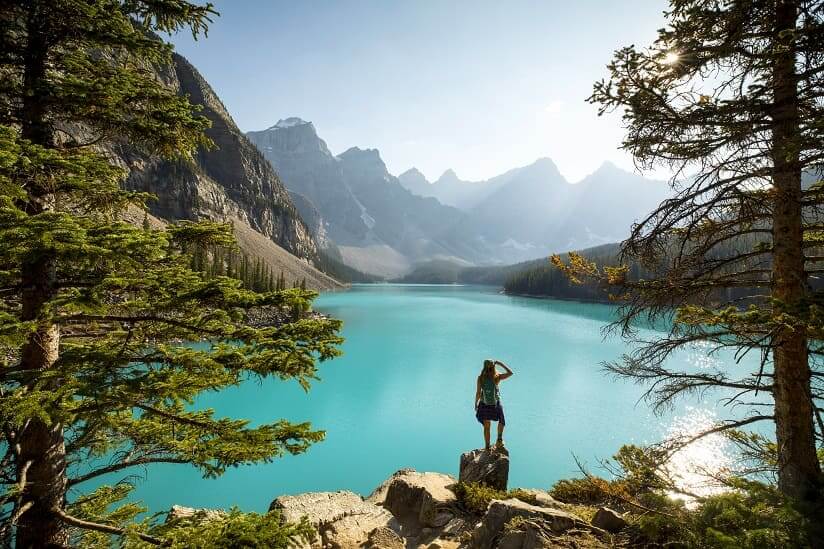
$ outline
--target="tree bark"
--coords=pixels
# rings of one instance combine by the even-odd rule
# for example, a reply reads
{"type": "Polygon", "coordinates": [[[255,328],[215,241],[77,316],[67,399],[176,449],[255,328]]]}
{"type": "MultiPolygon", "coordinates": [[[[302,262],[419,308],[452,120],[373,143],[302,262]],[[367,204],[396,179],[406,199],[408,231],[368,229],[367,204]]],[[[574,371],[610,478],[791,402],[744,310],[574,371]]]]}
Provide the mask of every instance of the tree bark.
{"type": "MultiPolygon", "coordinates": [[[[791,313],[801,305],[807,294],[803,247],[801,194],[801,166],[799,161],[800,127],[794,38],[783,31],[797,27],[798,0],[776,0],[774,44],[786,46],[775,58],[773,69],[772,143],[773,175],[773,237],[772,296],[791,313]]],[[[816,453],[810,381],[811,373],[808,361],[808,342],[802,326],[781,328],[774,337],[774,390],[776,434],[778,449],[779,488],[787,496],[799,502],[815,503],[821,485],[821,472],[816,453]]]]}
{"type": "MultiPolygon", "coordinates": [[[[31,506],[19,516],[16,534],[16,545],[20,548],[65,547],[69,541],[68,531],[65,524],[53,510],[64,506],[67,486],[65,445],[62,425],[32,418],[18,431],[19,451],[17,464],[18,474],[30,462],[17,508],[31,506]]],[[[56,262],[52,255],[43,252],[21,265],[22,299],[21,321],[35,321],[36,327],[21,351],[21,368],[31,372],[29,386],[56,362],[59,352],[60,327],[49,320],[46,308],[57,293],[56,262]]],[[[48,121],[41,90],[46,77],[48,53],[48,29],[43,27],[36,7],[29,12],[23,81],[25,96],[21,111],[21,136],[35,144],[50,148],[54,146],[52,129],[48,121]]],[[[30,181],[26,206],[28,215],[37,215],[54,209],[54,199],[48,187],[39,187],[30,181]]],[[[45,386],[37,387],[46,390],[58,386],[59,380],[53,379],[45,386]]]]}

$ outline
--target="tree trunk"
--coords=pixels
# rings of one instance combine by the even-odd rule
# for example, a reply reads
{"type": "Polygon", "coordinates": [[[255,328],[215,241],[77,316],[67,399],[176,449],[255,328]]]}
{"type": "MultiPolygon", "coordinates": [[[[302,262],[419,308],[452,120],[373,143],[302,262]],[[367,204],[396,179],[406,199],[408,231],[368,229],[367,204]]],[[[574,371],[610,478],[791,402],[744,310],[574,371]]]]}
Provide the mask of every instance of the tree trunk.
{"type": "MultiPolygon", "coordinates": [[[[20,516],[17,524],[16,543],[19,548],[63,547],[69,543],[68,530],[53,509],[63,507],[67,488],[65,447],[62,425],[47,423],[37,418],[31,418],[23,425],[18,427],[19,450],[16,463],[18,479],[25,480],[17,509],[28,508],[20,516]]],[[[30,372],[30,387],[56,362],[59,352],[59,327],[47,318],[46,308],[57,293],[56,268],[55,257],[42,253],[21,265],[22,300],[21,321],[36,321],[37,327],[21,350],[21,367],[30,372]]],[[[46,119],[46,112],[39,91],[46,74],[48,29],[41,28],[37,9],[32,9],[28,26],[25,72],[23,76],[26,93],[22,107],[21,136],[33,143],[46,147],[53,147],[53,132],[46,119]]],[[[36,215],[52,210],[54,197],[48,188],[39,188],[33,184],[29,186],[26,208],[28,215],[36,215]]],[[[59,379],[53,379],[37,388],[48,390],[59,385],[59,379]]]]}
{"type": "MultiPolygon", "coordinates": [[[[795,29],[798,9],[795,0],[777,0],[774,35],[775,42],[788,47],[776,56],[773,67],[772,156],[774,164],[773,239],[772,296],[791,311],[804,300],[807,288],[802,241],[801,170],[798,153],[800,138],[795,44],[792,37],[781,37],[781,30],[795,29]]],[[[821,472],[816,453],[810,381],[811,373],[808,361],[808,342],[802,327],[780,329],[774,338],[774,387],[776,438],[778,447],[779,487],[786,496],[801,502],[812,503],[817,499],[821,481],[821,472]]]]}

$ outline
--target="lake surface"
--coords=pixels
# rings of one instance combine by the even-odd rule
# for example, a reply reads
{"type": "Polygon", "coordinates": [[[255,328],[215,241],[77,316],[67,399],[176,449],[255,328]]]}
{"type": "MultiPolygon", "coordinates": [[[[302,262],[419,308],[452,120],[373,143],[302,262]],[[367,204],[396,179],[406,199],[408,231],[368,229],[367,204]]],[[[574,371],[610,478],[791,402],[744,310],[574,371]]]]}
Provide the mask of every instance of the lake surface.
{"type": "MultiPolygon", "coordinates": [[[[602,329],[615,314],[612,306],[505,296],[488,287],[395,285],[359,285],[346,292],[324,294],[316,301],[315,309],[344,320],[344,356],[321,364],[320,378],[307,395],[296,383],[271,380],[263,383],[251,382],[232,390],[204,396],[197,405],[214,408],[221,415],[248,418],[257,424],[283,418],[295,421],[311,421],[316,428],[327,430],[326,440],[311,447],[305,455],[285,457],[269,464],[232,469],[219,479],[204,480],[193,468],[177,465],[152,465],[134,495],[156,513],[174,505],[227,508],[234,504],[247,511],[265,511],[273,498],[281,494],[349,489],[366,495],[395,470],[406,467],[457,474],[459,454],[483,445],[481,428],[474,418],[475,379],[485,358],[496,358],[510,365],[516,374],[500,386],[507,419],[505,438],[511,454],[510,486],[548,488],[556,480],[577,475],[573,454],[597,469],[597,460],[609,457],[624,443],[652,443],[674,432],[704,426],[715,417],[714,403],[683,403],[665,417],[654,417],[644,403],[637,403],[642,388],[604,375],[599,363],[618,357],[630,349],[618,338],[603,339],[602,329]]],[[[724,463],[724,442],[716,438],[695,447],[683,456],[684,463],[713,466],[724,463]]],[[[698,348],[675,358],[689,367],[709,367],[713,360],[698,348]]]]}

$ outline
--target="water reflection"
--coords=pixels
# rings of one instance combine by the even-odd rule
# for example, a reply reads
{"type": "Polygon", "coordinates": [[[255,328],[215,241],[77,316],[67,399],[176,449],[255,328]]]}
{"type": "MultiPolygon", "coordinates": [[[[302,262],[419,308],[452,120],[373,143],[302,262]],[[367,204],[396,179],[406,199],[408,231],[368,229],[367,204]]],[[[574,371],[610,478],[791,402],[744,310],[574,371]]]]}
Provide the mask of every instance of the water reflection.
{"type": "MultiPolygon", "coordinates": [[[[714,433],[703,437],[676,452],[668,463],[666,469],[678,488],[689,494],[701,497],[709,496],[724,491],[725,487],[716,479],[729,471],[732,465],[733,453],[730,441],[721,433],[714,433]]],[[[718,423],[718,418],[715,412],[706,408],[688,407],[684,414],[673,418],[667,433],[667,440],[686,440],[710,429],[718,423]]],[[[684,499],[689,504],[692,498],[682,493],[671,493],[673,497],[684,499]]]]}

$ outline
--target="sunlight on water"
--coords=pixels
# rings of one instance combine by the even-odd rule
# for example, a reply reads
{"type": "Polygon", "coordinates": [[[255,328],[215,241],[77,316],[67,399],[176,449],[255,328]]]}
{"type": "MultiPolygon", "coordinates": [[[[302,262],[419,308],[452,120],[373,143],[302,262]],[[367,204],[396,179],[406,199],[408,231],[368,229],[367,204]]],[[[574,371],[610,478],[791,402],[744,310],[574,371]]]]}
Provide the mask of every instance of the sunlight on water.
{"type": "MultiPolygon", "coordinates": [[[[708,496],[722,492],[726,489],[716,480],[717,476],[729,470],[732,464],[732,451],[730,442],[721,434],[715,433],[701,438],[675,453],[668,464],[667,471],[680,489],[697,496],[708,496]]],[[[717,423],[716,413],[702,408],[688,407],[685,414],[675,417],[670,425],[667,435],[667,440],[685,440],[711,428],[717,423]]],[[[689,501],[693,498],[673,492],[671,496],[689,501]]]]}

